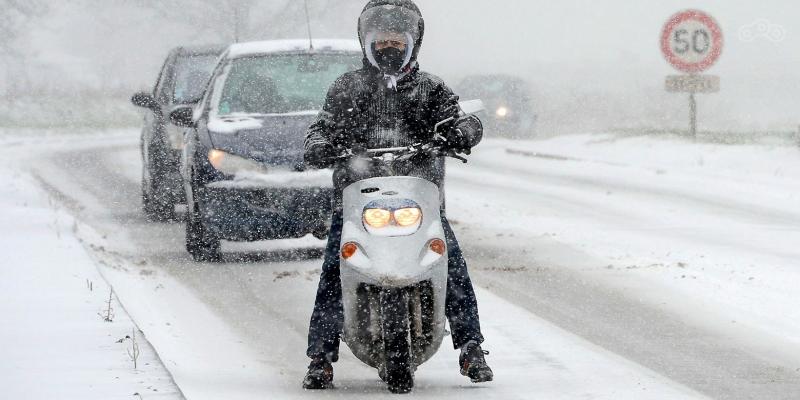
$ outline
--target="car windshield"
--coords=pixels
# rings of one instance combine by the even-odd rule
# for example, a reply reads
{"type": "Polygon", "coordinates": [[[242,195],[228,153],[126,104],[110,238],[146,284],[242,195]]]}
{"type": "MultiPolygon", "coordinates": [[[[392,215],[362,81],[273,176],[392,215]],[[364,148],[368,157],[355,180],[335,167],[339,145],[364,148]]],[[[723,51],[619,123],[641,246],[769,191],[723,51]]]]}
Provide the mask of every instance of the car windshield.
{"type": "Polygon", "coordinates": [[[175,68],[174,102],[179,104],[192,103],[198,101],[202,96],[206,84],[217,62],[218,55],[212,54],[206,54],[202,55],[191,55],[178,57],[176,61],[175,68]]]}
{"type": "Polygon", "coordinates": [[[242,114],[273,114],[317,110],[321,109],[328,89],[335,79],[344,73],[358,68],[361,61],[360,54],[294,54],[290,55],[272,55],[242,58],[232,61],[228,67],[227,75],[218,106],[219,115],[242,114]]]}

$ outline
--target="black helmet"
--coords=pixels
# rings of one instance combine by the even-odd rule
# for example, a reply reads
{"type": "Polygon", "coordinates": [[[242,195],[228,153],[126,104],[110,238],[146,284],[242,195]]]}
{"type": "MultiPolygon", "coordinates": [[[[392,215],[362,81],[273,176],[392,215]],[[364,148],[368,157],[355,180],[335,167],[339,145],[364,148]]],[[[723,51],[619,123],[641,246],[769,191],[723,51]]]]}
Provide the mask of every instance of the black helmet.
{"type": "Polygon", "coordinates": [[[416,60],[419,53],[424,35],[424,21],[417,5],[411,0],[371,0],[365,7],[359,19],[358,31],[364,56],[368,63],[379,69],[386,74],[393,75],[399,74],[416,60]],[[388,38],[404,42],[406,46],[405,51],[388,59],[376,53],[375,46],[375,41],[388,38]]]}

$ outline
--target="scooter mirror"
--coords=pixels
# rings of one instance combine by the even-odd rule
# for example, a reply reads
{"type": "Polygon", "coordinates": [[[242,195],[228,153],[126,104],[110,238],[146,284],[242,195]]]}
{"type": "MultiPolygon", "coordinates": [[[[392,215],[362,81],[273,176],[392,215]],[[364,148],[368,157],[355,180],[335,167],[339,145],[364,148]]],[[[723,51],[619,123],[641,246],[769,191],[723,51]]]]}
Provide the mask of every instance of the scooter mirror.
{"type": "Polygon", "coordinates": [[[477,100],[473,100],[458,102],[461,109],[466,115],[475,114],[486,110],[483,101],[479,99],[475,99],[477,100]]]}

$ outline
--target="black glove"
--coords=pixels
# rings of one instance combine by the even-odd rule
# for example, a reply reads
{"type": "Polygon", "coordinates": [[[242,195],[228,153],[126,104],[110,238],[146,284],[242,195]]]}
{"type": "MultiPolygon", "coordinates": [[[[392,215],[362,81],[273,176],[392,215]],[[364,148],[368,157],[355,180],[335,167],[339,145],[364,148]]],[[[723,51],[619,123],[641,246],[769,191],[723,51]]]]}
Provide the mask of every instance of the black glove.
{"type": "Polygon", "coordinates": [[[441,110],[440,114],[444,119],[452,117],[456,120],[461,116],[461,110],[460,106],[458,102],[459,96],[455,95],[451,95],[446,102],[447,106],[441,110]]]}
{"type": "Polygon", "coordinates": [[[454,130],[460,116],[461,110],[458,104],[458,96],[453,95],[445,102],[446,106],[437,114],[438,116],[437,122],[448,120],[439,126],[439,131],[444,137],[449,131],[454,130]]]}
{"type": "Polygon", "coordinates": [[[448,131],[444,132],[443,135],[446,141],[445,147],[446,149],[455,151],[458,153],[465,153],[469,154],[470,148],[471,150],[469,136],[460,129],[454,127],[448,131]]]}
{"type": "Polygon", "coordinates": [[[313,145],[305,151],[304,158],[305,163],[313,167],[322,169],[327,168],[333,165],[333,159],[336,155],[334,147],[329,143],[319,143],[313,145]]]}

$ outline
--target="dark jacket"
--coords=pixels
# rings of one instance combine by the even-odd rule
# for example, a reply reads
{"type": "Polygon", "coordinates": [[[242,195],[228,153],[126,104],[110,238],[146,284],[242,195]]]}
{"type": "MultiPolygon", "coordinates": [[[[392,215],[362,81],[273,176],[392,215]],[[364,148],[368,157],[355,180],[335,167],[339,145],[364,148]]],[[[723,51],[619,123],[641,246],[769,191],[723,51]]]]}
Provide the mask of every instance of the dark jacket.
{"type": "MultiPolygon", "coordinates": [[[[321,166],[330,166],[308,157],[315,153],[314,146],[332,146],[336,148],[359,149],[370,149],[403,146],[432,141],[434,137],[434,126],[439,122],[450,117],[459,117],[452,129],[459,129],[467,136],[470,148],[478,144],[482,138],[483,130],[480,120],[474,116],[460,117],[453,113],[459,100],[440,78],[413,68],[410,73],[398,82],[397,90],[387,88],[378,70],[368,65],[359,70],[347,73],[337,79],[329,90],[325,104],[316,121],[309,127],[305,141],[306,162],[321,166]]],[[[403,174],[427,179],[443,188],[445,171],[443,158],[422,158],[407,166],[403,174]]],[[[339,199],[342,189],[365,176],[353,173],[346,165],[337,165],[334,174],[334,185],[339,199]]]]}

